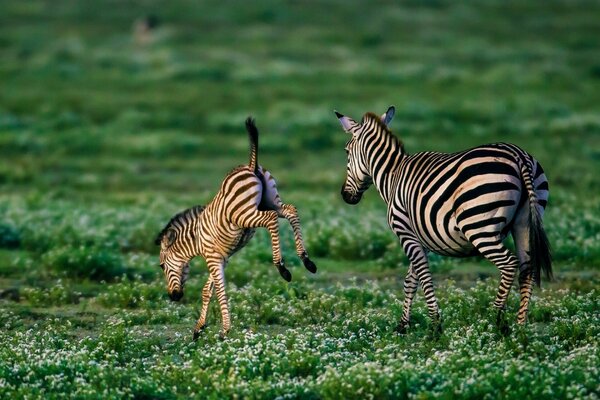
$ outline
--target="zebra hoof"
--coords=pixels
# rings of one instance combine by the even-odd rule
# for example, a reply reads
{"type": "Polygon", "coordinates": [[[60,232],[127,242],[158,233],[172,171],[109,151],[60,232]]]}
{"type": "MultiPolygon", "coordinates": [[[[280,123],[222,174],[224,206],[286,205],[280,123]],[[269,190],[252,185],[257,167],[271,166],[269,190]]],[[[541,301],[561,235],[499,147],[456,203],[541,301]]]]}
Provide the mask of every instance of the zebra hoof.
{"type": "Polygon", "coordinates": [[[302,258],[303,263],[306,269],[313,274],[317,272],[317,267],[313,261],[311,260],[306,256],[302,258]]]}
{"type": "Polygon", "coordinates": [[[277,265],[277,267],[279,272],[283,279],[289,282],[292,280],[292,276],[289,270],[284,266],[283,262],[282,262],[277,265]]]}
{"type": "Polygon", "coordinates": [[[408,323],[400,322],[396,327],[394,330],[397,333],[403,335],[407,333],[409,325],[408,323]]]}
{"type": "Polygon", "coordinates": [[[205,329],[206,325],[202,325],[201,327],[197,328],[194,329],[193,334],[193,341],[197,341],[201,333],[205,329]]]}
{"type": "Polygon", "coordinates": [[[291,282],[292,278],[290,271],[284,268],[279,270],[280,274],[283,278],[285,280],[288,282],[291,282]]]}
{"type": "Polygon", "coordinates": [[[497,316],[496,324],[499,331],[503,336],[508,336],[511,332],[508,322],[505,315],[505,311],[503,310],[499,310],[497,316]]]}
{"type": "Polygon", "coordinates": [[[223,341],[225,340],[227,336],[227,332],[226,332],[222,330],[219,333],[219,338],[222,342],[223,341]]]}
{"type": "Polygon", "coordinates": [[[441,337],[443,332],[442,329],[441,324],[435,324],[431,326],[429,330],[428,337],[431,340],[436,341],[441,337]]]}

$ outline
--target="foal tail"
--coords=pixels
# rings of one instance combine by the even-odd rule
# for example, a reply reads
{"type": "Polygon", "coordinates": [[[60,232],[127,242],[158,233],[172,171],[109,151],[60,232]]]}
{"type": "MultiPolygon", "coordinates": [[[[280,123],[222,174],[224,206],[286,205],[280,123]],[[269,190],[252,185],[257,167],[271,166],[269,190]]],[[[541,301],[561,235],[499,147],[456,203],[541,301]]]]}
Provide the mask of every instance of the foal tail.
{"type": "Polygon", "coordinates": [[[257,161],[258,153],[258,130],[255,124],[255,120],[250,116],[246,120],[245,124],[249,135],[250,145],[250,158],[249,165],[250,169],[256,173],[258,168],[258,159],[257,161]]]}

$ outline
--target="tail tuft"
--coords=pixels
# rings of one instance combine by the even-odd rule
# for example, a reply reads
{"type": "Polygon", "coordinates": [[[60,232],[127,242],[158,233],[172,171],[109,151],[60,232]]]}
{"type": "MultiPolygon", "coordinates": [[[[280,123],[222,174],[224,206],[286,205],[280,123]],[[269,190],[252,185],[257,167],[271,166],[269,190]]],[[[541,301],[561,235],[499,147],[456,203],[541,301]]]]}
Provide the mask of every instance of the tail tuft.
{"type": "Polygon", "coordinates": [[[530,208],[529,227],[529,235],[531,264],[535,269],[534,277],[536,284],[539,288],[541,280],[541,271],[543,270],[547,278],[551,280],[553,277],[551,252],[549,242],[544,229],[541,217],[534,202],[532,203],[530,208]]]}
{"type": "Polygon", "coordinates": [[[249,166],[252,170],[256,172],[258,167],[258,163],[257,159],[258,155],[258,130],[255,124],[255,120],[250,116],[246,120],[245,125],[246,123],[246,128],[248,132],[250,141],[250,159],[249,166]]]}

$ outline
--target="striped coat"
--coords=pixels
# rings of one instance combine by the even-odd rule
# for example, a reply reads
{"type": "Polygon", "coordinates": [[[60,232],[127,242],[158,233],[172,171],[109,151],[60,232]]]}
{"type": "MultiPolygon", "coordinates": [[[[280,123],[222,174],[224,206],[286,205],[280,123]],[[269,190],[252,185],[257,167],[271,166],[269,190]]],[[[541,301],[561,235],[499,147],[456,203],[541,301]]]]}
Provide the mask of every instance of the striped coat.
{"type": "Polygon", "coordinates": [[[408,156],[402,144],[391,132],[387,126],[393,117],[395,108],[391,107],[381,117],[368,112],[360,123],[336,112],[342,126],[351,136],[346,148],[348,155],[347,176],[342,191],[343,199],[350,204],[356,204],[371,184],[375,186],[386,203],[389,226],[398,237],[410,261],[404,285],[405,299],[403,316],[397,328],[401,332],[405,332],[410,320],[410,309],[419,282],[423,288],[430,316],[439,330],[439,312],[427,259],[428,252],[457,257],[481,255],[495,264],[501,272],[501,281],[494,305],[499,309],[498,321],[502,329],[506,331],[503,314],[510,288],[518,270],[521,295],[518,323],[525,323],[533,279],[539,284],[541,268],[551,277],[551,261],[548,244],[542,224],[542,218],[548,196],[548,183],[542,167],[532,156],[513,144],[499,143],[482,146],[455,153],[423,152],[408,156]],[[516,258],[502,242],[510,232],[514,237],[516,248],[516,258]]]}
{"type": "Polygon", "coordinates": [[[309,258],[303,242],[299,219],[296,208],[292,205],[283,203],[278,193],[275,180],[269,171],[258,165],[258,131],[252,119],[248,118],[246,125],[249,135],[251,148],[249,164],[237,167],[225,177],[217,194],[206,206],[197,206],[184,211],[174,216],[157,237],[156,242],[161,246],[160,263],[165,275],[169,295],[174,302],[180,300],[183,295],[183,289],[188,275],[190,259],[201,255],[206,261],[209,272],[209,277],[202,291],[202,309],[193,333],[195,341],[206,324],[206,317],[209,303],[214,291],[220,304],[223,327],[220,335],[224,337],[230,329],[231,323],[225,287],[224,270],[231,256],[244,247],[253,236],[257,228],[264,227],[270,232],[273,251],[273,263],[286,281],[291,281],[291,274],[285,265],[281,255],[278,222],[279,217],[287,219],[292,226],[297,253],[309,271],[315,273],[317,268],[309,258]]]}

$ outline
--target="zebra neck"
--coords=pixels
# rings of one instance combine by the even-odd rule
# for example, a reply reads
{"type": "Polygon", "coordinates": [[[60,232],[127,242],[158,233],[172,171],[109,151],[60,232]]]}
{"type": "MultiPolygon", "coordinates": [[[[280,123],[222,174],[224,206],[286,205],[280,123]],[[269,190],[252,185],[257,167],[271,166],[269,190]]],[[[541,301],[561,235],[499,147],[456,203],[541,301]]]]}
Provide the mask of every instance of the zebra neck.
{"type": "Polygon", "coordinates": [[[202,240],[200,240],[202,237],[202,228],[201,219],[199,216],[196,220],[191,222],[192,241],[191,245],[194,252],[194,256],[197,256],[203,253],[202,244],[202,240]]]}
{"type": "Polygon", "coordinates": [[[405,155],[403,148],[396,140],[392,140],[384,144],[382,149],[378,151],[374,151],[369,158],[369,166],[373,182],[383,200],[387,203],[389,203],[393,189],[393,178],[399,166],[401,161],[405,155]]]}
{"type": "Polygon", "coordinates": [[[186,221],[181,226],[181,233],[186,243],[186,255],[189,259],[188,261],[197,256],[202,254],[202,241],[200,240],[202,236],[201,221],[200,215],[197,218],[186,221]]]}

